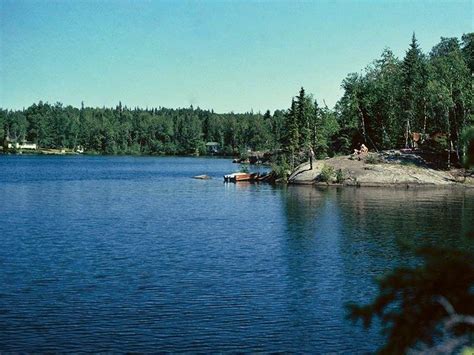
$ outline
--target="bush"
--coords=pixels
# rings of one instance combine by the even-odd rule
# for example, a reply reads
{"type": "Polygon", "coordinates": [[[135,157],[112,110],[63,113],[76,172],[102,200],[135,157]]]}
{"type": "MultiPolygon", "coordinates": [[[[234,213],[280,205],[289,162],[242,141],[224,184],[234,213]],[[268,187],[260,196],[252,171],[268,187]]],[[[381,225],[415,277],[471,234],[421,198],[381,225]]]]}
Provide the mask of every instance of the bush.
{"type": "Polygon", "coordinates": [[[332,166],[324,165],[321,171],[319,179],[323,182],[327,182],[328,183],[332,181],[335,175],[335,171],[333,167],[332,166]]]}
{"type": "Polygon", "coordinates": [[[464,150],[464,152],[463,163],[466,168],[470,169],[474,168],[474,126],[469,126],[471,127],[467,127],[462,131],[461,138],[462,143],[464,150]]]}
{"type": "Polygon", "coordinates": [[[380,162],[380,161],[377,155],[373,154],[368,154],[365,161],[368,164],[376,164],[380,162]]]}
{"type": "Polygon", "coordinates": [[[247,150],[244,149],[240,151],[239,155],[240,159],[244,161],[249,159],[249,154],[247,150]]]}
{"type": "Polygon", "coordinates": [[[449,149],[449,143],[446,136],[438,136],[438,137],[427,139],[419,146],[424,150],[434,152],[443,152],[447,149],[449,149]]]}
{"type": "Polygon", "coordinates": [[[342,169],[338,169],[336,172],[336,182],[339,183],[343,183],[343,182],[345,179],[344,173],[343,173],[342,169]]]}
{"type": "Polygon", "coordinates": [[[286,158],[284,155],[279,155],[281,156],[277,156],[276,161],[271,164],[272,171],[276,174],[276,179],[280,179],[286,182],[288,181],[289,173],[291,170],[286,158]]]}

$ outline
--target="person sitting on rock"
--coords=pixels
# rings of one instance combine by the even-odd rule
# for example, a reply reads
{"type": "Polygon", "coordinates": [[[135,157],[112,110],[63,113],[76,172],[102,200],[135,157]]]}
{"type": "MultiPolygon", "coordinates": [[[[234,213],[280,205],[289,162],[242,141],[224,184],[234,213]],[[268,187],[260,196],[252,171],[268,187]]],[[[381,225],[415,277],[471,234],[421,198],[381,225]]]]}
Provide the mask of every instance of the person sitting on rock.
{"type": "Polygon", "coordinates": [[[354,153],[352,154],[356,155],[360,155],[368,153],[368,148],[364,145],[366,144],[361,144],[360,149],[361,150],[355,149],[354,148],[354,153]]]}

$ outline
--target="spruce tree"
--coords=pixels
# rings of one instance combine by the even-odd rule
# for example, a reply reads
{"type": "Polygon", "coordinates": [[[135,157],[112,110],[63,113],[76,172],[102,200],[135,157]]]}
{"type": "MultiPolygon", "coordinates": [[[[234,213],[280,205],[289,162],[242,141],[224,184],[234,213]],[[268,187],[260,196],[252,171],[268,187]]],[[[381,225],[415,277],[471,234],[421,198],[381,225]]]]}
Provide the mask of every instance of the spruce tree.
{"type": "Polygon", "coordinates": [[[426,129],[426,100],[425,96],[426,86],[426,78],[427,74],[424,56],[419,46],[414,33],[413,34],[411,43],[402,64],[403,86],[402,108],[405,124],[405,146],[408,147],[410,134],[415,131],[419,132],[426,129]]]}
{"type": "Polygon", "coordinates": [[[464,58],[470,70],[471,74],[472,75],[474,71],[474,33],[469,33],[467,34],[463,34],[462,37],[462,52],[464,56],[464,58]]]}
{"type": "Polygon", "coordinates": [[[286,153],[290,155],[290,161],[293,169],[295,161],[295,153],[298,149],[299,145],[299,130],[297,118],[297,106],[295,101],[293,97],[290,108],[287,112],[285,116],[285,125],[284,123],[285,132],[282,137],[281,145],[283,149],[286,153]]]}
{"type": "Polygon", "coordinates": [[[302,86],[297,98],[296,107],[296,120],[298,125],[299,137],[299,149],[307,149],[311,142],[310,118],[311,114],[311,103],[310,99],[306,96],[305,91],[302,86]]]}

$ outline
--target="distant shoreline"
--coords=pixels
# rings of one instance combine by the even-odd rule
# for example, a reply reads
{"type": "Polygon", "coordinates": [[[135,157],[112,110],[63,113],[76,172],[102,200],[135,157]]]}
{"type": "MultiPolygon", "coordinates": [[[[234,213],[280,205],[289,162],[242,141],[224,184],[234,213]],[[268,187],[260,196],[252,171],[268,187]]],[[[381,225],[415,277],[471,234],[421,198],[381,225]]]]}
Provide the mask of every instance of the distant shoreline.
{"type": "Polygon", "coordinates": [[[88,152],[80,153],[68,151],[64,152],[32,151],[12,152],[5,152],[0,150],[0,156],[7,156],[5,155],[16,156],[26,155],[35,156],[93,156],[116,157],[193,157],[200,158],[198,157],[226,159],[231,159],[235,157],[235,155],[200,155],[190,154],[186,155],[154,154],[108,154],[96,152],[88,152]]]}
{"type": "MultiPolygon", "coordinates": [[[[413,164],[379,162],[375,163],[367,162],[367,159],[355,159],[350,156],[339,156],[331,158],[313,161],[313,166],[311,170],[309,161],[298,166],[290,176],[285,184],[299,186],[338,187],[371,187],[375,188],[386,187],[398,188],[441,187],[459,187],[474,188],[474,176],[462,174],[463,169],[437,170],[413,164]],[[341,176],[341,182],[336,177],[338,171],[341,176]],[[325,169],[329,172],[324,177],[325,169]]],[[[24,151],[20,153],[8,152],[0,152],[0,156],[46,156],[50,157],[63,156],[106,157],[156,157],[179,158],[233,159],[233,156],[213,155],[181,155],[113,154],[65,152],[24,151]]],[[[249,166],[262,166],[260,165],[249,164],[249,166]]],[[[280,179],[277,184],[284,183],[280,179]]]]}

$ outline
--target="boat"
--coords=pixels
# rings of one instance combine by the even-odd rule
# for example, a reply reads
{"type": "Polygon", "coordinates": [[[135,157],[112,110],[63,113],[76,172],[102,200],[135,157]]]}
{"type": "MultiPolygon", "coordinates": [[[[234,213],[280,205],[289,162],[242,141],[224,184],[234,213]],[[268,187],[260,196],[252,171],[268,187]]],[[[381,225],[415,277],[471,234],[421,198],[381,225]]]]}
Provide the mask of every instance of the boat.
{"type": "Polygon", "coordinates": [[[259,174],[260,173],[249,173],[237,172],[239,173],[234,173],[226,175],[224,175],[224,181],[227,182],[236,182],[253,181],[257,181],[259,174]]]}
{"type": "Polygon", "coordinates": [[[258,176],[257,179],[258,183],[259,182],[273,183],[276,179],[276,174],[272,171],[273,172],[268,172],[258,176]]]}

